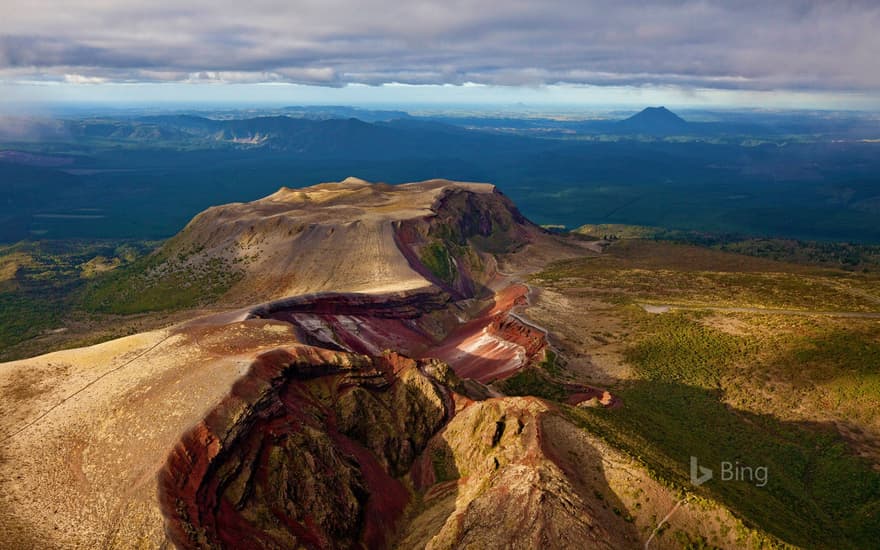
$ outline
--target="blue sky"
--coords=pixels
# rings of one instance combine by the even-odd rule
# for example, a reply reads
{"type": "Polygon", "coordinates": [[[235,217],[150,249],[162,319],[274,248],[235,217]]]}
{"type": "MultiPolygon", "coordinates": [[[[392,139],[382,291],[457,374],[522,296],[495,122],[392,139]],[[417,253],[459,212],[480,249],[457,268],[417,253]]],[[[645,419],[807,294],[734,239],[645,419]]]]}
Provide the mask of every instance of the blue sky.
{"type": "Polygon", "coordinates": [[[248,2],[225,0],[33,0],[0,4],[0,91],[4,104],[73,102],[146,103],[409,104],[579,106],[632,106],[661,104],[679,106],[859,109],[880,110],[880,77],[876,57],[880,49],[880,3],[854,0],[796,1],[792,0],[723,2],[708,0],[645,1],[547,0],[449,0],[442,2],[371,0],[252,0],[248,2]]]}

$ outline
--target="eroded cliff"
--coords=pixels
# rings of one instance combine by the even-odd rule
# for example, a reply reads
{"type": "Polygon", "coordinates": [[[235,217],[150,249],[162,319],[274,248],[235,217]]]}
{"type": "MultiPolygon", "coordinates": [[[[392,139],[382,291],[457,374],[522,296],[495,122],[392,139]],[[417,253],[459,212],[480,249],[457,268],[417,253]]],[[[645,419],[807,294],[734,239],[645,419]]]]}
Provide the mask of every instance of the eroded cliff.
{"type": "Polygon", "coordinates": [[[424,448],[430,438],[453,413],[450,391],[441,381],[450,377],[447,366],[429,361],[418,362],[392,353],[371,357],[302,346],[262,354],[224,400],[181,439],[159,476],[160,500],[170,538],[180,548],[227,547],[310,547],[317,548],[380,547],[386,544],[411,496],[399,478],[424,448]]]}

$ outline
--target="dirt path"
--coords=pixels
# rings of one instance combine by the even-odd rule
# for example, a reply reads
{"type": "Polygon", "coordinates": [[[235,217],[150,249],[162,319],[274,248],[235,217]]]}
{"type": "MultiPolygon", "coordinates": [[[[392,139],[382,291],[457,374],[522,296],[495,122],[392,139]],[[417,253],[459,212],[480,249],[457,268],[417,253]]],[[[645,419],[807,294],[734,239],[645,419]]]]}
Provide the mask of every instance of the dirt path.
{"type": "Polygon", "coordinates": [[[526,287],[527,291],[525,296],[526,300],[525,304],[514,306],[507,315],[514,318],[525,325],[543,333],[547,348],[559,357],[560,351],[551,341],[551,334],[548,329],[525,317],[516,311],[527,308],[533,304],[532,295],[537,293],[531,285],[520,282],[520,284],[526,287]]]}
{"type": "Polygon", "coordinates": [[[686,505],[689,503],[687,501],[689,497],[686,497],[678,501],[668,514],[661,520],[652,532],[650,536],[645,543],[644,548],[648,550],[650,544],[660,530],[663,526],[682,505],[686,505]]]}
{"type": "Polygon", "coordinates": [[[513,306],[508,313],[509,316],[530,327],[544,334],[548,347],[555,352],[557,351],[550,342],[550,333],[548,329],[526,318],[517,312],[532,305],[532,297],[536,292],[535,288],[531,285],[522,281],[521,274],[509,273],[502,272],[500,269],[496,269],[497,274],[507,280],[509,286],[520,285],[526,288],[525,296],[526,300],[526,304],[517,305],[513,306]]]}

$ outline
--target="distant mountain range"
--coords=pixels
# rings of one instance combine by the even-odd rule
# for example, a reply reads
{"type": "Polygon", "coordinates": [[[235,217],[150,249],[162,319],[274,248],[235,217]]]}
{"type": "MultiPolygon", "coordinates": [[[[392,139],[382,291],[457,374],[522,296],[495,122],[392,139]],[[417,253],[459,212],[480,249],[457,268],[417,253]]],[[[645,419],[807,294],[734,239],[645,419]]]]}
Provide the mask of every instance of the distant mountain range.
{"type": "Polygon", "coordinates": [[[687,112],[684,119],[662,106],[604,119],[505,117],[454,114],[411,116],[395,111],[368,112],[373,122],[363,120],[359,109],[290,107],[257,115],[252,111],[134,113],[32,121],[21,117],[0,124],[0,243],[26,238],[94,237],[159,238],[173,234],[197,212],[213,204],[255,199],[280,187],[343,179],[351,173],[391,183],[439,178],[496,183],[538,223],[578,226],[588,223],[633,223],[687,229],[880,242],[876,214],[880,193],[880,158],[877,154],[878,121],[864,114],[828,113],[776,114],[687,112]]]}
{"type": "Polygon", "coordinates": [[[161,143],[165,145],[181,143],[198,146],[229,146],[246,149],[260,148],[272,151],[284,151],[292,155],[313,158],[342,158],[377,159],[427,156],[468,154],[480,149],[495,150],[500,146],[507,150],[544,148],[541,143],[522,136],[505,136],[471,130],[443,122],[406,117],[387,121],[366,122],[358,118],[295,117],[284,115],[265,116],[221,120],[189,115],[161,115],[124,119],[87,119],[68,122],[65,128],[67,136],[77,138],[161,143]]]}
{"type": "MultiPolygon", "coordinates": [[[[284,114],[246,118],[231,118],[221,119],[190,115],[160,115],[123,119],[87,119],[68,121],[62,130],[72,137],[110,140],[172,142],[191,141],[246,147],[260,147],[320,158],[343,156],[359,158],[385,158],[392,150],[394,156],[426,156],[442,150],[447,154],[467,153],[481,147],[494,150],[501,146],[506,149],[513,148],[543,149],[541,142],[528,139],[536,136],[526,132],[502,130],[518,128],[515,121],[457,119],[453,117],[413,117],[401,111],[366,111],[338,108],[309,109],[292,107],[284,110],[284,114]],[[332,115],[359,115],[342,117],[332,115]]],[[[661,137],[666,136],[721,134],[729,131],[728,125],[688,122],[664,107],[650,107],[624,120],[581,121],[571,131],[560,125],[558,135],[552,132],[540,137],[565,137],[566,133],[661,137]]],[[[526,125],[519,130],[529,130],[526,125]]]]}
{"type": "Polygon", "coordinates": [[[230,112],[226,111],[132,116],[93,116],[53,120],[11,116],[0,120],[0,142],[96,140],[107,146],[107,141],[148,142],[161,143],[165,146],[187,142],[186,146],[256,146],[324,157],[337,155],[338,151],[325,151],[329,140],[334,141],[333,147],[344,148],[346,157],[353,152],[381,156],[392,145],[401,153],[421,155],[428,148],[441,146],[469,150],[484,141],[485,134],[501,134],[507,137],[568,139],[579,137],[611,136],[653,139],[667,137],[721,138],[736,143],[753,138],[787,140],[800,135],[809,140],[876,139],[880,133],[877,122],[870,117],[835,113],[773,114],[696,112],[695,119],[686,120],[664,107],[649,107],[627,118],[577,119],[548,117],[439,114],[415,116],[399,110],[372,110],[341,106],[292,106],[258,113],[251,111],[230,112]],[[397,136],[389,142],[391,128],[397,136]]]}

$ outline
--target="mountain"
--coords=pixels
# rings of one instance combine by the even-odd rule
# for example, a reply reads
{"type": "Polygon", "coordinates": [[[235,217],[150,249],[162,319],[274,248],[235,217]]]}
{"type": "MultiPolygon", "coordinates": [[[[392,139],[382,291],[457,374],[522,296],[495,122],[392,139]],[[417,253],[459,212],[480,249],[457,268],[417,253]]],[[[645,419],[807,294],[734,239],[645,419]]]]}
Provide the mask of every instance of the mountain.
{"type": "Polygon", "coordinates": [[[875,470],[880,417],[871,365],[878,349],[873,275],[802,266],[649,239],[594,240],[585,235],[553,235],[532,224],[493,184],[434,180],[393,185],[349,178],[206,209],[151,255],[95,277],[80,300],[111,321],[162,326],[105,342],[0,364],[0,548],[169,548],[653,548],[870,547],[876,540],[880,475],[875,470]],[[717,473],[715,479],[698,487],[689,475],[690,456],[717,473]],[[842,321],[832,316],[846,307],[854,310],[842,321]],[[735,466],[739,480],[722,476],[735,466]]]}
{"type": "Polygon", "coordinates": [[[649,107],[630,117],[621,121],[616,124],[616,130],[628,133],[633,133],[655,135],[667,135],[687,132],[690,124],[666,108],[662,107],[649,107]]]}
{"type": "MultiPolygon", "coordinates": [[[[172,326],[92,346],[5,364],[0,374],[4,405],[14,403],[16,413],[4,415],[0,429],[7,441],[0,466],[3,505],[0,520],[6,542],[51,547],[74,542],[87,546],[128,547],[134,539],[160,547],[167,537],[179,547],[247,545],[366,546],[388,543],[398,530],[422,541],[423,524],[449,523],[442,537],[462,538],[445,500],[428,495],[472,461],[466,499],[489,504],[507,489],[489,480],[496,470],[514,476],[540,453],[540,419],[552,410],[537,401],[512,399],[479,406],[456,422],[463,409],[500,393],[488,387],[547,355],[546,336],[512,311],[526,302],[527,287],[511,283],[497,268],[500,258],[521,255],[534,247],[544,252],[567,249],[526,219],[493,185],[437,180],[392,186],[350,178],[342,182],[279,191],[261,200],[209,208],[147,260],[101,281],[87,298],[110,311],[129,312],[144,304],[187,305],[186,296],[213,297],[214,314],[199,317],[197,313],[172,326]],[[405,506],[422,497],[437,505],[422,517],[404,519],[405,506]],[[267,484],[251,481],[266,459],[272,464],[267,484]],[[489,469],[481,454],[497,451],[497,467],[489,469]],[[511,418],[506,435],[498,431],[498,415],[511,418]],[[278,512],[284,514],[284,528],[267,519],[278,512]],[[461,441],[445,442],[451,431],[462,432],[461,441]],[[467,433],[498,432],[468,440],[467,433]]],[[[588,536],[592,523],[585,508],[571,524],[566,506],[577,492],[550,457],[542,459],[557,484],[539,488],[537,478],[520,487],[528,507],[551,497],[554,506],[542,508],[540,522],[573,528],[565,537],[588,536]]]]}
{"type": "MultiPolygon", "coordinates": [[[[148,546],[207,547],[391,547],[519,545],[562,549],[587,542],[599,548],[633,547],[676,497],[631,459],[584,432],[553,404],[536,397],[505,396],[506,380],[555,357],[544,331],[515,312],[529,303],[530,287],[517,282],[524,266],[546,259],[596,254],[582,243],[563,241],[531,224],[493,185],[436,180],[393,186],[351,179],[299,189],[284,188],[260,200],[208,208],[146,261],[101,280],[88,298],[110,311],[127,312],[145,304],[187,305],[186,296],[212,297],[213,314],[192,314],[172,326],[92,346],[5,364],[0,372],[6,409],[0,428],[7,442],[0,465],[0,520],[5,540],[17,545],[129,547],[135,539],[148,546]],[[605,503],[614,493],[633,489],[649,487],[653,498],[635,524],[605,503]],[[608,481],[585,474],[604,467],[608,481]]],[[[570,381],[562,391],[567,401],[612,408],[618,400],[602,389],[570,381]]]]}
{"type": "Polygon", "coordinates": [[[515,250],[541,236],[542,231],[525,219],[511,202],[492,185],[435,180],[400,185],[374,184],[353,177],[338,183],[327,183],[300,189],[283,188],[268,197],[247,203],[236,203],[210,208],[195,217],[184,229],[141,265],[92,291],[89,298],[96,308],[119,313],[132,312],[153,294],[159,304],[185,290],[174,285],[177,280],[201,281],[203,286],[224,287],[223,301],[239,305],[325,291],[368,293],[440,289],[460,297],[473,297],[497,274],[491,255],[515,250]]]}
{"type": "Polygon", "coordinates": [[[368,159],[372,161],[389,159],[451,157],[473,155],[474,151],[497,151],[500,147],[510,151],[535,149],[533,140],[512,136],[495,136],[433,121],[426,121],[405,117],[367,122],[358,118],[306,118],[281,115],[219,120],[187,115],[158,115],[117,123],[91,121],[76,131],[96,135],[138,140],[163,132],[170,136],[187,136],[189,140],[208,146],[223,146],[244,149],[260,149],[265,152],[283,152],[292,158],[317,159],[368,159]]]}

